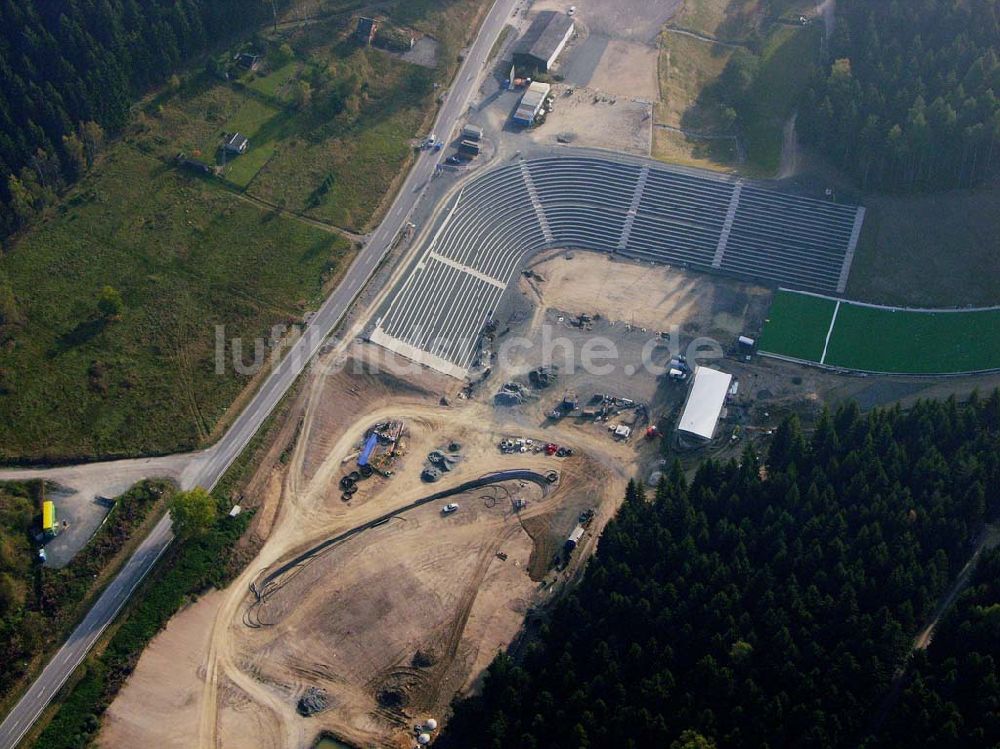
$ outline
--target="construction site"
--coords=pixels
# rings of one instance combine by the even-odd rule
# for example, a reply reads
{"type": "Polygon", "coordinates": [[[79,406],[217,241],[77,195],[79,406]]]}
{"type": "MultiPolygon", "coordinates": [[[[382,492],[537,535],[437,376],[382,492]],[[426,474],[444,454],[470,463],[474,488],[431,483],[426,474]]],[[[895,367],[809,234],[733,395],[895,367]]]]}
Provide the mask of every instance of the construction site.
{"type": "MultiPolygon", "coordinates": [[[[670,402],[683,400],[683,387],[642,369],[627,377],[600,377],[561,363],[545,365],[529,356],[498,357],[496,374],[473,385],[421,367],[396,377],[377,366],[378,347],[353,340],[344,351],[325,355],[285,417],[286,423],[244,493],[244,505],[255,512],[251,530],[253,561],[228,589],[208,595],[177,616],[148,649],[105,719],[100,745],[306,747],[322,734],[355,747],[413,747],[430,720],[442,725],[454,696],[472,690],[494,654],[515,644],[527,621],[541,616],[579,572],[622,497],[627,480],[661,464],[663,445],[655,428],[670,402]],[[504,382],[531,396],[501,406],[504,382]]],[[[598,255],[544,257],[520,283],[497,326],[496,341],[517,333],[540,342],[550,321],[579,336],[611,336],[626,356],[650,336],[625,307],[617,320],[596,296],[588,309],[551,309],[549,298],[566,307],[565,285],[575,282],[560,272],[580,262],[608,262],[598,255]]],[[[704,306],[675,306],[650,313],[660,327],[706,325],[704,306]]],[[[609,291],[628,296],[628,272],[609,291]]],[[[739,298],[752,311],[753,292],[739,298]]],[[[716,314],[717,324],[743,324],[716,314]]]]}
{"type": "Polygon", "coordinates": [[[480,362],[463,381],[415,363],[396,375],[386,365],[384,349],[355,336],[323,356],[298,393],[242,496],[243,505],[255,514],[243,550],[250,561],[236,582],[191,604],[151,643],[103,722],[100,746],[308,748],[321,736],[347,747],[412,747],[431,742],[448,717],[451,700],[474,689],[497,651],[520,648],[556,598],[576,579],[633,476],[654,484],[675,459],[690,468],[707,455],[736,458],[747,442],[763,439],[787,412],[814,419],[824,403],[850,396],[873,403],[905,397],[904,383],[875,383],[808,370],[747,354],[739,339],[759,329],[771,292],[751,284],[591,253],[554,251],[537,256],[525,269],[477,345],[480,362]],[[724,376],[724,389],[715,388],[710,440],[680,440],[677,431],[701,364],[724,376]],[[580,365],[585,344],[600,338],[617,351],[611,372],[580,365]],[[716,357],[690,364],[680,360],[699,337],[719,341],[716,357]]]}

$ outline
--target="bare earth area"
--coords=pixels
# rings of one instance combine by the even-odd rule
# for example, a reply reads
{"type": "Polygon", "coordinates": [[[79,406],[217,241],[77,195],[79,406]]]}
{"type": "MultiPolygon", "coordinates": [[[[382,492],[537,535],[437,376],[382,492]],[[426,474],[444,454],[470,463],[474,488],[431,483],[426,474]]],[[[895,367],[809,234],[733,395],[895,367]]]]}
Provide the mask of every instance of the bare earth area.
{"type": "Polygon", "coordinates": [[[760,328],[770,291],[728,279],[574,251],[539,256],[499,310],[497,348],[516,339],[521,343],[486,379],[468,385],[412,365],[392,374],[381,349],[357,341],[326,356],[316,368],[244,496],[256,513],[246,544],[247,568],[228,589],[207,595],[177,616],[144,653],[131,677],[106,714],[99,742],[102,747],[145,746],[262,749],[305,749],[323,730],[356,747],[413,747],[412,724],[430,717],[446,722],[451,698],[474,689],[486,664],[516,638],[526,618],[538,617],[575,580],[633,475],[645,478],[678,458],[691,467],[707,454],[727,459],[766,435],[786,412],[814,419],[824,404],[857,397],[867,407],[991,383],[959,379],[943,385],[902,379],[844,377],[771,360],[744,361],[730,352],[735,335],[760,328]],[[702,335],[717,338],[724,357],[711,363],[738,376],[741,385],[714,442],[702,453],[677,452],[670,441],[643,438],[647,423],[669,434],[687,388],[641,368],[621,369],[649,348],[660,365],[672,355],[658,333],[674,330],[683,345],[702,335]],[[345,499],[340,479],[356,468],[360,446],[368,428],[387,421],[406,424],[389,477],[371,476],[345,499]],[[595,393],[646,404],[648,416],[632,408],[599,423],[575,413],[554,420],[549,414],[567,392],[576,392],[583,406],[595,393]],[[413,501],[504,468],[557,473],[551,485],[510,479],[414,508],[413,501]],[[612,343],[622,355],[615,371],[602,375],[579,367],[579,351],[597,335],[612,343]],[[569,355],[551,386],[529,385],[531,371],[542,363],[545,336],[560,338],[569,355]],[[572,454],[561,458],[531,449],[502,455],[497,443],[511,436],[572,448],[572,454]],[[316,545],[385,516],[387,521],[332,544],[265,583],[270,572],[316,545]],[[455,458],[437,483],[421,481],[429,452],[445,450],[455,458]],[[596,512],[578,548],[566,560],[561,547],[584,511],[596,512]],[[527,391],[523,402],[509,407],[493,404],[504,383],[521,383],[527,391]],[[295,708],[311,690],[321,690],[324,707],[309,718],[295,708]],[[635,428],[631,438],[616,441],[608,429],[623,423],[635,428]],[[460,505],[452,515],[440,512],[445,501],[460,505]],[[583,313],[592,319],[585,327],[573,322],[583,313]]]}
{"type": "MultiPolygon", "coordinates": [[[[579,0],[574,2],[578,22],[584,24],[592,33],[610,37],[647,43],[654,42],[664,23],[671,19],[682,5],[682,0],[616,0],[612,2],[605,0],[579,0]]],[[[566,12],[568,4],[559,0],[538,0],[532,6],[532,11],[551,10],[566,12]]]]}
{"type": "Polygon", "coordinates": [[[645,102],[621,98],[590,87],[578,87],[556,84],[552,88],[556,106],[543,125],[526,131],[524,136],[539,144],[553,145],[558,142],[571,143],[575,146],[602,148],[644,156],[649,155],[652,135],[652,104],[645,102]]]}
{"type": "Polygon", "coordinates": [[[628,97],[642,99],[652,102],[659,98],[658,84],[656,76],[658,52],[655,46],[619,40],[610,40],[593,75],[590,79],[588,86],[597,90],[628,97]]]}
{"type": "Polygon", "coordinates": [[[553,252],[542,256],[532,266],[532,270],[546,280],[539,285],[546,306],[568,312],[597,314],[607,318],[658,331],[668,331],[673,327],[695,329],[701,334],[739,336],[752,301],[763,305],[769,303],[771,290],[734,280],[708,277],[665,266],[623,260],[610,255],[587,252],[553,252]]]}
{"type": "MultiPolygon", "coordinates": [[[[101,746],[179,746],[306,747],[324,729],[360,746],[398,746],[414,719],[444,715],[454,694],[470,687],[497,651],[511,643],[528,611],[556,596],[593,545],[595,532],[586,536],[569,567],[555,570],[550,562],[584,509],[597,509],[594,531],[612,514],[631,469],[625,449],[612,460],[595,460],[582,450],[565,459],[538,454],[500,455],[496,444],[508,433],[490,404],[458,399],[459,407],[444,407],[439,402],[443,392],[453,397],[460,384],[428,373],[411,373],[404,381],[388,374],[361,373],[354,370],[370,351],[358,349],[343,369],[317,373],[307,395],[301,434],[287,463],[273,462],[251,484],[266,540],[245,574],[226,591],[209,595],[179,615],[145,652],[135,672],[108,713],[100,738],[101,746]],[[259,604],[247,586],[264,571],[307,547],[442,488],[504,468],[558,470],[558,480],[545,495],[534,483],[506,482],[454,497],[461,510],[443,517],[439,502],[413,509],[330,550],[297,569],[259,604]],[[347,503],[342,500],[339,479],[356,465],[358,441],[367,427],[386,418],[403,419],[409,431],[391,478],[372,477],[347,503]],[[441,482],[428,486],[419,477],[427,452],[454,442],[461,446],[461,459],[441,482]],[[329,707],[308,720],[295,713],[298,700],[311,687],[324,690],[329,707]],[[527,504],[515,514],[513,498],[527,504]]],[[[540,443],[549,438],[534,429],[540,443]]]]}
{"type": "Polygon", "coordinates": [[[145,746],[150,735],[157,735],[156,745],[165,748],[185,749],[196,745],[200,703],[195,698],[202,684],[199,672],[208,651],[212,623],[225,594],[220,591],[213,591],[175,616],[143,653],[137,670],[130,679],[128,690],[107,711],[99,743],[101,747],[115,748],[145,746]],[[141,699],[150,694],[155,695],[155,700],[141,699]]]}

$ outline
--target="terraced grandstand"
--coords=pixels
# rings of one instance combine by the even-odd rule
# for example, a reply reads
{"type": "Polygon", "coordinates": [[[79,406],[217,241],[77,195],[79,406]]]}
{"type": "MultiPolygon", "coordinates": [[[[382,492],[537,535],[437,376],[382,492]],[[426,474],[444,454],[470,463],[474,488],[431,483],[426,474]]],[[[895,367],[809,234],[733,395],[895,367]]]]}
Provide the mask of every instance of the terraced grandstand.
{"type": "Polygon", "coordinates": [[[464,376],[474,358],[482,326],[494,316],[504,292],[526,256],[544,248],[575,248],[616,253],[629,257],[704,270],[724,272],[788,287],[826,293],[842,293],[864,217],[864,209],[766,190],[735,178],[638,162],[609,160],[587,156],[563,156],[515,162],[489,171],[471,180],[452,201],[433,237],[377,322],[372,340],[410,358],[457,377],[464,376]]]}

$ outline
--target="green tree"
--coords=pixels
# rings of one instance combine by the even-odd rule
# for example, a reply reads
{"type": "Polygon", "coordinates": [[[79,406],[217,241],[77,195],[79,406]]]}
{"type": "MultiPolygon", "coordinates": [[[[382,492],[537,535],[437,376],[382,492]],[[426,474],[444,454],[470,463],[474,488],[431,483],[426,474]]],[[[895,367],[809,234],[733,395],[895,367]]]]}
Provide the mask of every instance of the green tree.
{"type": "Polygon", "coordinates": [[[293,100],[296,107],[303,110],[308,108],[311,102],[313,90],[311,85],[307,81],[299,80],[293,90],[293,100]]]}
{"type": "Polygon", "coordinates": [[[716,749],[715,742],[695,731],[690,729],[684,731],[676,740],[671,743],[670,749],[716,749]]]}
{"type": "Polygon", "coordinates": [[[12,576],[7,573],[0,573],[0,616],[4,616],[18,609],[23,605],[24,599],[23,590],[17,584],[12,576]]]}
{"type": "Polygon", "coordinates": [[[85,172],[88,165],[85,152],[84,145],[76,133],[71,133],[62,137],[64,152],[69,163],[73,178],[78,179],[85,172]]]}
{"type": "Polygon", "coordinates": [[[124,302],[119,291],[110,285],[106,285],[100,290],[98,298],[98,309],[102,316],[108,320],[118,318],[124,310],[124,302]]]}
{"type": "Polygon", "coordinates": [[[294,59],[294,52],[291,46],[286,42],[280,45],[275,51],[271,53],[271,61],[275,67],[279,67],[294,59]]]}
{"type": "Polygon", "coordinates": [[[181,538],[192,538],[206,533],[215,523],[217,516],[217,507],[215,499],[204,489],[199,486],[189,491],[178,492],[174,497],[170,506],[170,513],[175,534],[181,538]]]}
{"type": "Polygon", "coordinates": [[[103,128],[96,122],[91,121],[80,124],[80,138],[83,144],[88,167],[93,165],[97,155],[103,146],[105,136],[103,128]]]}
{"type": "Polygon", "coordinates": [[[745,102],[758,75],[760,67],[760,60],[756,55],[744,48],[738,48],[730,58],[718,80],[719,94],[721,99],[725,104],[738,110],[745,102]]]}
{"type": "Polygon", "coordinates": [[[11,197],[10,206],[15,216],[18,225],[24,225],[34,216],[34,200],[28,187],[19,177],[12,174],[8,178],[8,191],[11,197]]]}

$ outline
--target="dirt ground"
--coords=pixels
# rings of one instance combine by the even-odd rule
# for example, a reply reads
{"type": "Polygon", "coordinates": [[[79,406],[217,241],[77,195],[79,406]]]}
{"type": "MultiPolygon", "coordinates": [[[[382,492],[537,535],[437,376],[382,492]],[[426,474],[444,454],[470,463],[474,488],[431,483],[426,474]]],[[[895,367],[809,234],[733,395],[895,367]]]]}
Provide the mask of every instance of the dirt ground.
{"type": "Polygon", "coordinates": [[[619,321],[656,331],[668,331],[675,326],[704,335],[738,336],[743,332],[747,314],[753,305],[759,307],[769,304],[771,293],[768,289],[739,281],[689,272],[667,266],[632,261],[604,253],[556,251],[540,256],[531,266],[531,270],[546,280],[530,282],[543,296],[545,306],[567,312],[598,314],[612,321],[619,321]]]}
{"type": "MultiPolygon", "coordinates": [[[[586,26],[591,33],[619,39],[648,43],[654,42],[663,24],[670,20],[683,4],[682,0],[597,0],[574,0],[577,22],[586,26]]],[[[537,0],[532,6],[532,11],[551,10],[565,12],[570,4],[560,0],[537,0]]]]}
{"type": "Polygon", "coordinates": [[[587,84],[590,88],[609,93],[634,99],[641,99],[651,102],[659,100],[659,88],[657,80],[657,65],[658,51],[655,46],[619,40],[610,40],[607,45],[595,71],[587,84]]]}
{"type": "Polygon", "coordinates": [[[605,374],[561,369],[557,383],[511,408],[493,406],[493,395],[505,381],[527,382],[527,372],[539,363],[538,348],[524,347],[500,364],[490,379],[465,394],[463,383],[417,367],[391,374],[377,347],[355,341],[321,359],[244,493],[256,512],[246,552],[253,559],[229,589],[206,596],[179,614],[148,648],[105,718],[99,741],[101,747],[140,746],[305,749],[322,730],[360,747],[412,747],[412,724],[429,717],[447,721],[450,699],[475,687],[485,665],[517,636],[525,617],[541,611],[576,578],[633,475],[648,478],[678,457],[691,469],[705,456],[736,457],[748,440],[766,447],[766,436],[788,412],[812,421],[824,404],[857,397],[866,407],[970,388],[972,381],[939,382],[846,377],[776,361],[736,358],[725,342],[760,325],[770,292],[733,280],[573,251],[540,256],[505,306],[498,343],[520,336],[535,344],[553,332],[575,350],[597,335],[614,343],[628,363],[653,339],[654,359],[661,365],[672,353],[657,333],[676,329],[683,344],[699,336],[717,336],[724,356],[713,364],[735,375],[741,384],[715,442],[700,453],[678,451],[670,441],[646,440],[636,411],[627,411],[604,424],[573,416],[552,420],[548,414],[570,388],[582,398],[605,392],[649,404],[649,422],[669,432],[687,388],[641,368],[605,374]],[[372,477],[345,503],[338,480],[354,466],[365,429],[385,419],[404,419],[410,431],[391,478],[372,477]],[[433,492],[507,467],[559,472],[548,494],[534,485],[510,481],[449,499],[461,505],[454,515],[441,515],[443,501],[399,511],[433,492]],[[331,537],[395,511],[390,520],[333,546],[282,576],[259,602],[249,586],[279,564],[331,537]],[[425,485],[419,477],[428,451],[459,442],[461,459],[439,482],[425,485]],[[562,459],[532,452],[502,455],[496,445],[503,437],[525,437],[571,447],[574,455],[562,459]],[[597,516],[566,568],[553,562],[568,534],[589,507],[597,516]],[[323,688],[330,706],[308,719],[297,714],[295,705],[309,687],[323,688]],[[607,429],[616,423],[633,423],[638,431],[627,441],[616,441],[607,429]],[[581,312],[596,318],[589,330],[571,324],[581,312]],[[527,500],[521,513],[512,512],[513,498],[527,500]]]}
{"type": "Polygon", "coordinates": [[[142,654],[137,671],[129,678],[128,687],[106,712],[98,744],[109,749],[144,746],[151,735],[156,735],[156,746],[168,748],[185,749],[196,745],[199,703],[192,697],[200,688],[199,670],[208,652],[212,623],[226,594],[221,591],[213,591],[186,608],[171,619],[164,631],[155,638],[142,654]],[[145,694],[155,694],[156,700],[141,699],[145,694]]]}
{"type": "Polygon", "coordinates": [[[270,452],[286,454],[285,460],[267,460],[246,489],[248,503],[257,507],[254,533],[266,537],[256,558],[230,587],[191,606],[154,640],[109,712],[100,737],[101,746],[306,747],[322,729],[360,746],[408,746],[408,728],[415,719],[445,716],[452,696],[471,687],[494,655],[515,637],[527,612],[554,597],[593,547],[596,531],[613,514],[633,466],[627,449],[615,453],[611,441],[594,442],[613,451],[595,460],[582,438],[573,457],[562,459],[535,454],[502,456],[496,446],[502,437],[531,435],[543,442],[553,436],[509,422],[488,405],[454,397],[460,384],[430,372],[409,373],[405,378],[371,371],[373,347],[353,343],[352,356],[329,369],[319,369],[270,452]],[[508,483],[454,498],[461,510],[444,518],[438,502],[412,510],[335,548],[300,569],[258,607],[247,586],[262,572],[305,548],[444,487],[503,468],[557,469],[560,479],[546,497],[534,484],[508,483]],[[394,465],[394,477],[364,481],[350,502],[342,502],[339,478],[354,467],[358,443],[368,426],[386,418],[405,418],[409,431],[405,453],[394,465]],[[570,567],[560,572],[550,564],[583,509],[598,509],[594,532],[585,537],[570,567]],[[437,484],[427,485],[418,478],[427,452],[454,441],[462,444],[460,463],[437,484]],[[306,720],[295,712],[296,703],[309,686],[324,688],[331,702],[328,710],[306,720]],[[527,500],[527,507],[516,515],[509,504],[514,496],[527,500]],[[442,395],[458,405],[441,406],[442,395]]]}
{"type": "Polygon", "coordinates": [[[526,131],[524,136],[539,144],[551,145],[560,142],[571,143],[576,146],[602,148],[645,156],[649,155],[651,146],[652,104],[622,98],[587,87],[576,87],[556,83],[552,88],[555,99],[553,111],[549,114],[544,124],[526,131]]]}

